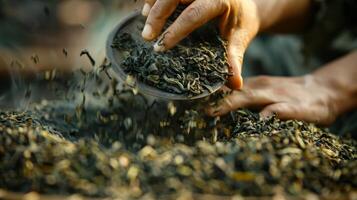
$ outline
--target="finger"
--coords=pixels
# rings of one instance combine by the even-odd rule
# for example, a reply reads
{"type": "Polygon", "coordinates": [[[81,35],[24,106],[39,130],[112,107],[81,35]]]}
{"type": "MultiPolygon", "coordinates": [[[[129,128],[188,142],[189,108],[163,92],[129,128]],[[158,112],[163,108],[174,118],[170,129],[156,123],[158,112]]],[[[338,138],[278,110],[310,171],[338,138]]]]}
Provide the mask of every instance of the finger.
{"type": "MultiPolygon", "coordinates": [[[[148,16],[153,5],[155,4],[156,0],[145,0],[145,3],[142,10],[142,15],[147,17],[148,16]]],[[[193,2],[195,0],[180,0],[180,3],[183,4],[188,4],[193,2]]]]}
{"type": "Polygon", "coordinates": [[[257,77],[252,77],[245,80],[244,82],[245,86],[249,86],[251,88],[259,89],[270,88],[275,87],[277,83],[281,83],[280,80],[277,81],[276,77],[268,76],[255,76],[257,77]]]}
{"type": "Polygon", "coordinates": [[[142,10],[142,15],[147,17],[149,14],[152,7],[156,1],[157,0],[145,0],[145,3],[142,10]]]}
{"type": "Polygon", "coordinates": [[[272,102],[273,97],[271,96],[269,92],[262,90],[248,90],[246,89],[242,91],[237,91],[220,101],[218,106],[210,107],[207,110],[207,114],[211,116],[220,116],[226,114],[231,111],[233,111],[239,108],[244,108],[261,107],[272,103],[273,101],[272,102]]]}
{"type": "Polygon", "coordinates": [[[262,89],[266,89],[278,86],[280,85],[280,83],[288,82],[292,82],[296,81],[297,83],[301,82],[298,76],[296,79],[295,77],[291,77],[287,78],[288,77],[271,76],[261,75],[262,76],[258,76],[247,79],[244,83],[244,84],[249,86],[249,88],[262,89]]]}
{"type": "Polygon", "coordinates": [[[222,93],[227,93],[233,91],[231,89],[226,86],[222,86],[222,88],[220,88],[220,91],[224,92],[222,93]]]}
{"type": "Polygon", "coordinates": [[[166,30],[164,34],[162,34],[161,38],[158,43],[155,44],[154,49],[159,52],[167,50],[173,47],[184,38],[194,31],[194,30],[198,28],[212,19],[224,13],[227,7],[220,1],[196,0],[187,7],[170,27],[166,30]]]}
{"type": "MultiPolygon", "coordinates": [[[[288,105],[290,104],[282,103],[278,103],[276,104],[272,104],[266,107],[260,112],[260,116],[263,118],[267,118],[276,115],[278,118],[283,119],[288,119],[290,115],[291,116],[293,112],[291,106],[288,105]]],[[[296,116],[296,113],[295,114],[296,116]]]]}
{"type": "Polygon", "coordinates": [[[304,108],[300,103],[298,106],[286,103],[276,103],[278,104],[273,104],[268,106],[265,108],[260,112],[260,116],[263,118],[267,118],[276,115],[279,119],[284,120],[300,120],[317,124],[324,125],[330,125],[335,119],[334,115],[326,109],[307,108],[308,109],[304,108]]]}
{"type": "Polygon", "coordinates": [[[147,18],[147,20],[142,33],[142,37],[145,39],[150,41],[158,37],[158,36],[161,32],[167,20],[175,10],[178,5],[180,0],[157,0],[155,4],[153,5],[147,18]]]}
{"type": "Polygon", "coordinates": [[[243,62],[244,54],[252,38],[249,33],[249,32],[243,29],[238,29],[232,32],[229,37],[227,53],[228,57],[228,61],[230,65],[230,70],[232,74],[232,75],[228,80],[228,87],[229,87],[234,90],[240,90],[243,86],[243,80],[241,75],[243,62]]]}
{"type": "Polygon", "coordinates": [[[272,104],[266,107],[260,112],[260,116],[263,118],[267,118],[276,115],[278,119],[285,120],[291,120],[293,119],[298,120],[302,120],[316,123],[318,122],[317,118],[314,117],[316,116],[320,116],[316,112],[315,115],[310,115],[314,112],[302,112],[300,111],[305,110],[301,106],[296,106],[292,104],[286,103],[278,103],[276,104],[272,104]]]}

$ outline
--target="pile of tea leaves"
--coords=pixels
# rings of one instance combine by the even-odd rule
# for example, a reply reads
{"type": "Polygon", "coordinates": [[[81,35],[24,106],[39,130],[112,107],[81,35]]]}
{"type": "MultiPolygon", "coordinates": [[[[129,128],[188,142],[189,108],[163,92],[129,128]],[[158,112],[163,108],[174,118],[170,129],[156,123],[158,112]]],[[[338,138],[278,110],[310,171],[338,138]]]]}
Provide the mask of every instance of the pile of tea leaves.
{"type": "MultiPolygon", "coordinates": [[[[145,41],[141,38],[141,31],[143,27],[139,27],[135,32],[119,32],[112,44],[112,48],[125,55],[120,64],[126,74],[136,77],[138,81],[158,89],[166,92],[190,97],[194,97],[206,92],[211,93],[224,84],[229,76],[227,58],[225,46],[226,42],[221,39],[214,27],[202,29],[192,34],[185,39],[178,45],[172,49],[165,52],[158,53],[153,50],[152,44],[145,41]]],[[[179,13],[174,13],[169,24],[174,20],[179,13]]],[[[164,33],[162,38],[158,40],[159,46],[162,40],[166,34],[164,33]]]]}
{"type": "Polygon", "coordinates": [[[90,75],[85,75],[88,87],[77,87],[78,104],[73,104],[74,100],[45,101],[35,104],[27,112],[4,111],[0,112],[0,188],[12,191],[25,192],[34,191],[47,194],[79,194],[98,197],[115,197],[121,199],[132,199],[144,197],[151,199],[168,199],[188,195],[210,194],[228,196],[234,195],[245,196],[274,196],[279,191],[288,195],[299,196],[312,193],[324,196],[345,196],[356,190],[357,180],[356,141],[352,139],[343,139],[313,125],[298,121],[282,121],[274,117],[267,119],[260,119],[258,114],[247,110],[239,110],[221,118],[210,118],[204,115],[202,109],[208,102],[163,102],[151,99],[138,94],[134,90],[120,84],[116,81],[103,82],[104,87],[90,87],[90,75]],[[96,92],[89,92],[88,88],[95,88],[96,92]]]}

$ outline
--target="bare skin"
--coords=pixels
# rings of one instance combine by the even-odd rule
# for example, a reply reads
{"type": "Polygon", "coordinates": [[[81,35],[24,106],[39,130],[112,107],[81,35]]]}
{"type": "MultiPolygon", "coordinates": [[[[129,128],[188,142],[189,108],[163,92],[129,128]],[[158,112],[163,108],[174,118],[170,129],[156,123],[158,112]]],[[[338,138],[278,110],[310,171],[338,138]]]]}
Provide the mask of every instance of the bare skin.
{"type": "Polygon", "coordinates": [[[289,78],[285,77],[277,77],[263,76],[247,79],[245,83],[245,87],[240,91],[235,91],[230,95],[224,99],[215,107],[211,107],[207,109],[208,114],[214,116],[223,115],[233,110],[240,108],[261,108],[261,117],[267,117],[275,114],[281,119],[297,119],[324,125],[330,125],[339,116],[344,113],[357,107],[357,51],[338,60],[328,64],[311,74],[306,76],[289,78]]]}
{"type": "Polygon", "coordinates": [[[291,27],[301,27],[310,8],[310,0],[287,0],[283,1],[279,0],[272,0],[268,1],[264,0],[146,0],[142,13],[147,19],[142,35],[145,40],[153,40],[165,34],[163,41],[164,46],[154,45],[154,51],[164,51],[173,47],[180,41],[193,31],[214,18],[220,18],[220,29],[222,36],[228,40],[228,58],[233,75],[229,80],[228,86],[233,89],[241,89],[243,85],[243,81],[241,75],[244,53],[250,43],[259,31],[272,30],[276,24],[280,26],[276,31],[284,30],[288,30],[287,23],[291,27]],[[189,5],[172,25],[166,30],[162,30],[167,19],[174,11],[180,3],[189,5]]]}
{"type": "Polygon", "coordinates": [[[340,115],[357,107],[357,53],[355,52],[325,66],[311,74],[306,76],[289,78],[285,77],[272,77],[266,76],[247,79],[244,88],[241,75],[241,71],[244,53],[249,44],[259,32],[294,32],[302,30],[311,13],[311,0],[218,0],[146,0],[142,14],[148,17],[142,36],[147,40],[153,40],[165,33],[164,47],[154,46],[155,51],[164,51],[173,47],[191,32],[212,19],[218,17],[221,21],[220,26],[221,34],[229,41],[228,54],[229,63],[234,76],[230,78],[228,86],[235,91],[229,96],[222,100],[218,106],[207,109],[207,113],[212,116],[224,115],[230,111],[245,107],[262,109],[261,116],[265,117],[275,114],[282,119],[297,119],[324,125],[330,124],[340,115]],[[179,3],[190,4],[177,20],[166,30],[162,30],[163,25],[179,3]]]}

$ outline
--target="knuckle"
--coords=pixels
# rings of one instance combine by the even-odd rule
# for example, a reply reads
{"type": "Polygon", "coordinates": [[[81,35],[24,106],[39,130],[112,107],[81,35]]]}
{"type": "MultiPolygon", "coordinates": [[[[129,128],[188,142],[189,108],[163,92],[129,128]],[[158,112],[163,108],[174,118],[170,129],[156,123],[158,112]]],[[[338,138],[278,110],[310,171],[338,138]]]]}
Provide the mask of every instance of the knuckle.
{"type": "Polygon", "coordinates": [[[249,89],[245,88],[247,89],[245,89],[242,91],[248,100],[249,99],[255,99],[256,95],[254,91],[255,90],[249,89]]]}
{"type": "Polygon", "coordinates": [[[164,9],[167,8],[172,8],[173,5],[170,6],[164,5],[167,4],[166,0],[157,0],[154,4],[154,5],[151,9],[150,13],[153,20],[159,21],[166,20],[169,16],[169,10],[171,9],[164,9]]]}
{"type": "Polygon", "coordinates": [[[188,21],[190,21],[197,22],[201,14],[201,7],[199,6],[193,6],[188,8],[187,7],[186,15],[184,15],[183,20],[188,21]]]}
{"type": "Polygon", "coordinates": [[[228,96],[221,100],[224,102],[222,102],[225,108],[230,111],[234,110],[240,107],[238,106],[239,100],[239,94],[238,92],[236,93],[232,93],[232,94],[228,96]]]}
{"type": "Polygon", "coordinates": [[[263,75],[262,76],[258,76],[256,79],[257,83],[265,85],[270,85],[272,82],[271,77],[263,75]]]}
{"type": "Polygon", "coordinates": [[[244,59],[244,56],[241,54],[239,54],[235,56],[235,58],[238,62],[238,63],[242,64],[244,59]]]}
{"type": "Polygon", "coordinates": [[[161,9],[159,7],[155,6],[154,6],[151,11],[150,14],[151,14],[149,19],[152,21],[156,21],[163,20],[164,18],[164,14],[163,14],[161,9]]]}
{"type": "Polygon", "coordinates": [[[251,41],[252,36],[251,38],[249,31],[244,31],[244,36],[242,36],[242,43],[245,48],[247,48],[251,41]]]}
{"type": "Polygon", "coordinates": [[[223,10],[227,10],[229,7],[230,3],[226,0],[220,0],[216,1],[218,2],[218,8],[223,10]]]}
{"type": "Polygon", "coordinates": [[[229,110],[233,110],[234,108],[234,104],[232,99],[230,98],[225,98],[224,100],[224,104],[227,109],[229,110]]]}
{"type": "Polygon", "coordinates": [[[241,29],[239,32],[238,39],[239,37],[239,40],[243,47],[247,47],[251,40],[250,33],[250,31],[246,29],[241,29]]]}
{"type": "MultiPolygon", "coordinates": [[[[291,95],[289,91],[291,90],[290,88],[282,87],[276,87],[272,89],[273,94],[277,95],[278,96],[291,97],[291,95]]],[[[265,85],[270,85],[266,83],[265,83],[265,85]]]]}

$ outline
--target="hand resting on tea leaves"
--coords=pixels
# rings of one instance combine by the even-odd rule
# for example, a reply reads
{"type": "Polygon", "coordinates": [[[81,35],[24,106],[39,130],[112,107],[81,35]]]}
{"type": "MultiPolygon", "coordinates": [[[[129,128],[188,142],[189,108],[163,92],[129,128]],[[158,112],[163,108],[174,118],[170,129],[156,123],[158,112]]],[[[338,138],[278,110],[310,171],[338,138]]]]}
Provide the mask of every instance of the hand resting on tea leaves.
{"type": "Polygon", "coordinates": [[[241,89],[243,85],[243,81],[241,75],[241,71],[244,53],[249,44],[260,31],[291,31],[302,27],[310,9],[311,0],[287,0],[283,1],[279,0],[185,0],[145,0],[145,4],[143,8],[142,14],[147,17],[147,21],[142,33],[143,38],[150,41],[161,37],[163,45],[154,45],[154,51],[164,51],[173,47],[180,41],[193,31],[214,18],[218,18],[220,22],[219,26],[221,34],[228,42],[227,54],[233,76],[229,77],[228,86],[233,89],[241,89]],[[188,6],[167,30],[162,30],[168,18],[175,10],[179,4],[187,4],[188,6]]]}
{"type": "Polygon", "coordinates": [[[256,108],[261,109],[261,116],[266,117],[275,114],[281,119],[296,119],[323,125],[330,125],[340,115],[353,109],[357,108],[357,51],[342,58],[323,67],[311,74],[301,77],[295,77],[291,78],[263,76],[247,79],[244,87],[241,91],[235,91],[224,99],[219,102],[217,106],[211,107],[207,109],[207,113],[212,116],[216,116],[223,115],[239,108],[256,108]]]}

